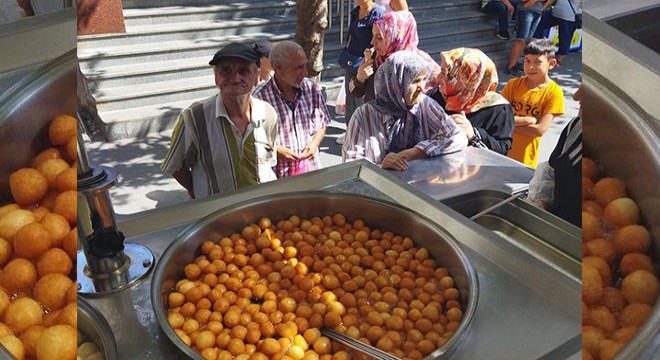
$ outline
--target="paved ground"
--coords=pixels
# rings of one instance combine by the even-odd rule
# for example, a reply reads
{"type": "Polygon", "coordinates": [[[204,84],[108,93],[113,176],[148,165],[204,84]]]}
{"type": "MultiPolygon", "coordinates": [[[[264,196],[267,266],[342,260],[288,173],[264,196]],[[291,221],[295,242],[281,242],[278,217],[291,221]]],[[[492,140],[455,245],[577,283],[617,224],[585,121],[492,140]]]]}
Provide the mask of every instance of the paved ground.
{"type": "MultiPolygon", "coordinates": [[[[124,139],[108,143],[96,142],[86,144],[90,162],[93,166],[102,165],[112,167],[119,173],[118,183],[111,189],[111,197],[119,222],[123,216],[138,212],[171,205],[188,200],[186,192],[170,177],[160,172],[159,166],[168,149],[171,131],[153,133],[142,139],[124,139]]],[[[562,67],[551,71],[551,76],[564,90],[566,113],[554,121],[551,127],[541,140],[540,161],[547,160],[562,130],[568,121],[578,113],[578,104],[571,97],[581,82],[581,53],[569,53],[562,67]]],[[[341,147],[335,143],[335,139],[345,130],[344,116],[334,114],[334,106],[329,106],[333,119],[320,146],[321,160],[325,167],[341,163],[341,147]]],[[[500,74],[501,87],[509,80],[506,75],[500,74]]]]}

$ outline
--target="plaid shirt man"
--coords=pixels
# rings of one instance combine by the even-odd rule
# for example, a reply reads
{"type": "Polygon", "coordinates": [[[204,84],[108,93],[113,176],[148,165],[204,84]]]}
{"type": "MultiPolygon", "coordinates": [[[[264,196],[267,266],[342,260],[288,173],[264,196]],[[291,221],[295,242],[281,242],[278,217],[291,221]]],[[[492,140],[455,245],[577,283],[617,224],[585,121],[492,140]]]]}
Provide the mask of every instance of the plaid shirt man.
{"type": "MultiPolygon", "coordinates": [[[[300,154],[310,142],[316,132],[326,127],[330,121],[330,116],[326,104],[319,87],[310,78],[305,78],[293,102],[286,99],[276,84],[275,77],[257,87],[252,95],[269,103],[275,108],[279,118],[278,145],[285,147],[296,153],[300,154]]],[[[294,175],[296,161],[278,160],[277,165],[273,168],[278,178],[294,175]]],[[[316,156],[309,160],[308,171],[322,168],[316,151],[316,156]]]]}

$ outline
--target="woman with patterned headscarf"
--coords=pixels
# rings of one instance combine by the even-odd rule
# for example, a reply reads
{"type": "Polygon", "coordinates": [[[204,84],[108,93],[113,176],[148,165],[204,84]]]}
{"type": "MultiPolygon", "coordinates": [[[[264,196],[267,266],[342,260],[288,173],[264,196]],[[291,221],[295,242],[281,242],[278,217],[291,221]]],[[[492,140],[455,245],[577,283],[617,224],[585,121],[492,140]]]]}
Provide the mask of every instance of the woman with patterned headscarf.
{"type": "Polygon", "coordinates": [[[428,79],[427,62],[414,51],[400,51],[389,56],[376,72],[375,79],[375,98],[357,109],[348,127],[342,153],[344,162],[357,159],[366,159],[386,169],[402,171],[407,170],[409,161],[459,151],[467,145],[467,138],[462,130],[451,120],[437,103],[423,93],[428,79]]]}
{"type": "Polygon", "coordinates": [[[427,84],[427,90],[437,85],[436,78],[440,71],[440,66],[425,52],[417,48],[419,41],[416,22],[413,15],[406,10],[387,13],[377,20],[372,28],[372,41],[373,49],[366,49],[364,60],[356,74],[349,83],[348,89],[352,95],[358,97],[365,96],[365,102],[374,98],[374,79],[373,75],[389,56],[397,51],[408,50],[417,53],[424,61],[429,77],[427,84]]]}
{"type": "Polygon", "coordinates": [[[442,61],[441,72],[438,78],[439,85],[427,92],[427,95],[437,101],[460,127],[464,130],[468,138],[470,145],[487,148],[506,156],[512,144],[512,134],[515,126],[512,108],[508,101],[495,91],[498,84],[498,77],[495,65],[491,59],[478,49],[464,48],[458,48],[440,53],[442,61]]]}

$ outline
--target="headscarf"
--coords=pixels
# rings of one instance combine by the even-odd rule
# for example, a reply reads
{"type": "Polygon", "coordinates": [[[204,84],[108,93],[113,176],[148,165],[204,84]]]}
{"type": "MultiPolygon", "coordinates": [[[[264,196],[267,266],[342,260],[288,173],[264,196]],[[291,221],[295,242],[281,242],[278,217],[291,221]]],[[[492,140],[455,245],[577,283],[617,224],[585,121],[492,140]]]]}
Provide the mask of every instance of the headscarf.
{"type": "Polygon", "coordinates": [[[441,52],[440,56],[442,60],[443,69],[446,69],[444,87],[439,87],[446,102],[445,108],[450,111],[457,112],[473,113],[481,109],[496,105],[509,103],[502,96],[495,92],[498,85],[498,75],[494,62],[480,50],[471,48],[457,48],[452,50],[441,52]]]}
{"type": "Polygon", "coordinates": [[[391,55],[375,73],[375,99],[369,103],[380,112],[391,116],[395,119],[387,124],[388,134],[388,143],[387,152],[397,152],[412,147],[421,141],[421,127],[416,105],[411,107],[406,104],[405,99],[408,89],[423,69],[427,68],[427,63],[416,52],[408,51],[400,51],[391,55]]]}
{"type": "Polygon", "coordinates": [[[427,90],[437,85],[436,76],[441,70],[439,65],[433,60],[429,54],[417,48],[419,41],[416,22],[413,14],[406,10],[387,13],[377,20],[374,24],[380,31],[387,46],[386,54],[376,54],[374,61],[374,66],[377,70],[390,55],[398,51],[407,50],[415,52],[426,62],[427,67],[427,72],[430,76],[430,80],[427,84],[427,90]]]}

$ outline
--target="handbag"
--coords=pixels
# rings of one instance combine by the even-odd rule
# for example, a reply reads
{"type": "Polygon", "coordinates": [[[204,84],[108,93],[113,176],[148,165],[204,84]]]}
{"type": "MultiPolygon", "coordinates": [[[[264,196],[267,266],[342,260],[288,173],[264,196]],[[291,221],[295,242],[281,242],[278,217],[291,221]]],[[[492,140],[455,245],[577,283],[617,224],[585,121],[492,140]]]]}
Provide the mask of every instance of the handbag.
{"type": "Polygon", "coordinates": [[[357,73],[359,67],[363,60],[363,56],[358,56],[353,54],[349,52],[347,48],[345,48],[340,55],[338,61],[341,66],[347,71],[353,73],[357,73]]]}

